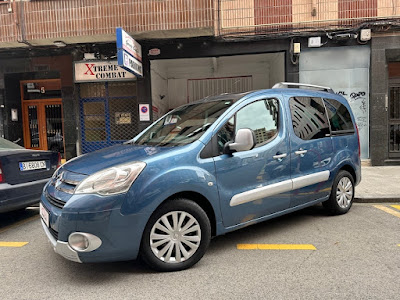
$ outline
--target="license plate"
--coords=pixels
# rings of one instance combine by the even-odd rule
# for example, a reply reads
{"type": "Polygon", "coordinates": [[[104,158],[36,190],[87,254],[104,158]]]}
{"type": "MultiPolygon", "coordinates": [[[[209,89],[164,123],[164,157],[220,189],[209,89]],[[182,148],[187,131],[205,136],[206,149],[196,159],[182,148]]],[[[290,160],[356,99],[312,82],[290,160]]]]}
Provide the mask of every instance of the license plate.
{"type": "Polygon", "coordinates": [[[42,219],[46,225],[48,228],[49,226],[49,214],[48,212],[40,202],[40,215],[42,219]]]}
{"type": "Polygon", "coordinates": [[[46,163],[43,159],[42,161],[37,161],[21,162],[19,163],[19,167],[21,171],[36,170],[41,169],[45,169],[46,167],[46,163]]]}

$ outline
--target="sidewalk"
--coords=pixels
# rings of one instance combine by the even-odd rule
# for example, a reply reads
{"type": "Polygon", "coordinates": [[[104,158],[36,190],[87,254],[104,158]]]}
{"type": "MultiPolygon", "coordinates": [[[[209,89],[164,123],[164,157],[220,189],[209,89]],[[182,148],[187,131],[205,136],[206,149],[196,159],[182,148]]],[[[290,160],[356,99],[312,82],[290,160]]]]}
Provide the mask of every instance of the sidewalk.
{"type": "Polygon", "coordinates": [[[400,166],[380,166],[378,167],[362,166],[362,177],[361,182],[355,189],[355,202],[400,202],[400,166]]]}

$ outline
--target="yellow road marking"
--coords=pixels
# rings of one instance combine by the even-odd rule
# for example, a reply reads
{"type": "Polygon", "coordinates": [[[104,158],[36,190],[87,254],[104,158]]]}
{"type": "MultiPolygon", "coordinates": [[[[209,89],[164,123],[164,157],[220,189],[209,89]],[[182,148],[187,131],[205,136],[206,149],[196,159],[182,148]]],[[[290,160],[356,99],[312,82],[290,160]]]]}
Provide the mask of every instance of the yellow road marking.
{"type": "Polygon", "coordinates": [[[396,208],[394,209],[400,210],[400,205],[391,205],[391,207],[396,208]]]}
{"type": "Polygon", "coordinates": [[[29,243],[27,242],[0,242],[0,247],[22,247],[29,243]]]}
{"type": "Polygon", "coordinates": [[[314,245],[308,244],[237,244],[237,249],[242,250],[317,250],[314,245]]]}
{"type": "Polygon", "coordinates": [[[35,215],[31,217],[24,220],[22,220],[13,224],[2,229],[0,229],[0,233],[2,233],[12,228],[14,228],[21,225],[31,221],[35,219],[38,219],[39,217],[39,215],[35,215]]]}
{"type": "Polygon", "coordinates": [[[374,205],[374,207],[379,209],[383,211],[399,218],[400,218],[400,212],[394,210],[388,207],[381,205],[374,205]]]}

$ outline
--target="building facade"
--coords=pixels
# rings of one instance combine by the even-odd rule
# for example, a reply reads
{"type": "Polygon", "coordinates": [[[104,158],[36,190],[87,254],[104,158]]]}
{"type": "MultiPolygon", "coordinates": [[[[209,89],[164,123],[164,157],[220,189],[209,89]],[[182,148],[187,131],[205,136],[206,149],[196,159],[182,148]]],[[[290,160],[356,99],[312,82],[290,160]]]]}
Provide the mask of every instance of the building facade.
{"type": "Polygon", "coordinates": [[[282,1],[260,0],[167,0],[157,1],[149,0],[127,1],[116,4],[110,0],[96,0],[16,1],[0,1],[0,135],[28,148],[61,151],[66,159],[88,152],[128,140],[166,112],[180,105],[211,95],[272,87],[277,82],[283,81],[308,83],[329,86],[348,99],[355,114],[360,136],[362,158],[374,165],[398,164],[400,160],[400,96],[400,33],[400,3],[387,0],[286,0],[282,1]],[[142,46],[143,76],[134,76],[117,64],[116,27],[121,27],[142,46]]]}

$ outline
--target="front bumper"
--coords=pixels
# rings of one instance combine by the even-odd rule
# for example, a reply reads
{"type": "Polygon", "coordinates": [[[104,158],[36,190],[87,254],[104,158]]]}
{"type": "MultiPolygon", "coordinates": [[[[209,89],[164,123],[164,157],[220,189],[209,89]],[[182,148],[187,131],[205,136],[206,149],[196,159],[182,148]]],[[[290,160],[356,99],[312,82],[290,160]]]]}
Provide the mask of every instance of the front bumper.
{"type": "Polygon", "coordinates": [[[42,220],[42,225],[45,232],[56,253],[57,253],[69,260],[77,262],[105,262],[129,260],[136,259],[139,252],[142,234],[150,214],[140,213],[122,215],[120,208],[121,201],[118,201],[114,198],[96,198],[97,196],[86,195],[84,196],[73,196],[68,200],[63,208],[59,208],[51,204],[46,197],[44,192],[41,199],[41,203],[49,214],[49,228],[42,220]],[[92,251],[76,251],[70,246],[68,242],[70,235],[77,232],[87,233],[98,237],[101,241],[101,246],[92,251]],[[98,204],[90,210],[89,203],[98,204]]]}
{"type": "Polygon", "coordinates": [[[56,240],[50,232],[48,228],[45,223],[41,219],[42,226],[49,241],[52,245],[55,252],[59,254],[65,258],[72,261],[82,263],[82,262],[79,257],[78,252],[74,250],[69,246],[68,242],[64,242],[56,240]]]}

